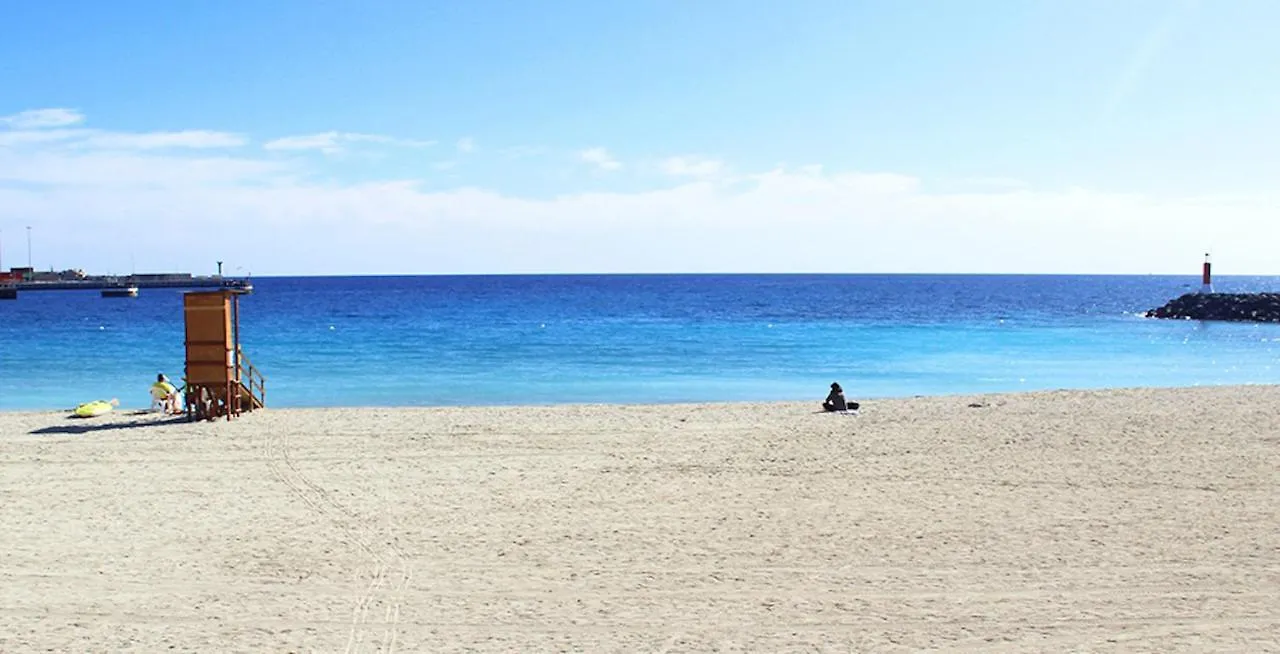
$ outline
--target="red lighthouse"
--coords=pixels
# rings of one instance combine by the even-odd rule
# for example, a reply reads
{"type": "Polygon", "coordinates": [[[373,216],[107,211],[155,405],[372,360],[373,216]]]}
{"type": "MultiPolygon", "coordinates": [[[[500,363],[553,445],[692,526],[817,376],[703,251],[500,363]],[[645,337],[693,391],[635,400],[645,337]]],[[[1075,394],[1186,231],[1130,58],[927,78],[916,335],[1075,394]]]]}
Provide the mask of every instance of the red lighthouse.
{"type": "Polygon", "coordinates": [[[1211,266],[1209,253],[1206,253],[1203,266],[1202,281],[1202,286],[1200,292],[1203,294],[1211,294],[1214,292],[1212,287],[1211,278],[1211,266]]]}

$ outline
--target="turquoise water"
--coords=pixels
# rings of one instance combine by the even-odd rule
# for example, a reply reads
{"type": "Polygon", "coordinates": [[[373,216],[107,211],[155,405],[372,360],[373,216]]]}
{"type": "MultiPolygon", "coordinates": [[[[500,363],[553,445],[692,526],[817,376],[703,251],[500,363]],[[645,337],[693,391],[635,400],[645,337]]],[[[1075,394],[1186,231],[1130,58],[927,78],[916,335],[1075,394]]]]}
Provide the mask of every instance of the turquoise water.
{"type": "MultiPolygon", "coordinates": [[[[1280,383],[1280,325],[1147,320],[1136,315],[1196,287],[1191,276],[676,275],[668,276],[552,276],[255,278],[255,292],[241,301],[244,350],[268,378],[268,403],[273,406],[518,404],[524,403],[818,400],[836,379],[856,398],[1063,388],[1280,383]]],[[[183,361],[181,291],[144,289],[137,299],[103,299],[95,292],[33,292],[0,304],[0,410],[65,408],[90,399],[118,397],[127,408],[148,405],[147,387],[158,371],[181,377],[183,361]]],[[[1280,277],[1218,279],[1218,291],[1280,290],[1280,277]]]]}

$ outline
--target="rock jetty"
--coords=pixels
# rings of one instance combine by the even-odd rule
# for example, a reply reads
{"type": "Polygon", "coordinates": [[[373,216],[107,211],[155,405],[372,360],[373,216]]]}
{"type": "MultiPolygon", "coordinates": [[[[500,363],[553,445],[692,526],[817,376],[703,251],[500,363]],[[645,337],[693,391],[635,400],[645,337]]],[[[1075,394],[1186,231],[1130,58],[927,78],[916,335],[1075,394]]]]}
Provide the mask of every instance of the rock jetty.
{"type": "Polygon", "coordinates": [[[1190,293],[1181,296],[1158,308],[1146,312],[1146,317],[1158,318],[1227,321],[1280,322],[1280,293],[1238,294],[1212,293],[1190,293]]]}

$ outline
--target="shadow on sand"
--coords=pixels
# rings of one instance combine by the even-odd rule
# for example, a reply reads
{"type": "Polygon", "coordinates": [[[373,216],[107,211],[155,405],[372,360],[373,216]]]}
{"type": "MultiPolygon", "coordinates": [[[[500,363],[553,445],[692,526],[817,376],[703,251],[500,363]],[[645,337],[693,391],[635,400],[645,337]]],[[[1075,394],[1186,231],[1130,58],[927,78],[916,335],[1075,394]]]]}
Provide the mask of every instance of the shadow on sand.
{"type": "MultiPolygon", "coordinates": [[[[179,424],[190,422],[185,415],[176,415],[157,420],[122,422],[118,421],[110,422],[98,422],[93,418],[79,418],[71,415],[67,419],[70,424],[50,426],[34,430],[29,434],[38,435],[58,434],[63,435],[70,434],[75,435],[103,431],[123,430],[179,424]]],[[[142,411],[125,414],[134,416],[151,415],[142,411]]]]}

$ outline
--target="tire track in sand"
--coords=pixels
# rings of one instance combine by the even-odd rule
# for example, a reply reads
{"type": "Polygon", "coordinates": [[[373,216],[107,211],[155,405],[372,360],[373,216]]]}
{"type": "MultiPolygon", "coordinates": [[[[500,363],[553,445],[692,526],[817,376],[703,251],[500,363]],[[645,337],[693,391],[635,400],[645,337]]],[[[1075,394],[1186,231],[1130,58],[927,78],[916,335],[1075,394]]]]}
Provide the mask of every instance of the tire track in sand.
{"type": "Polygon", "coordinates": [[[390,590],[383,622],[384,626],[379,652],[394,653],[403,598],[411,577],[411,571],[403,551],[388,538],[380,545],[375,538],[370,538],[374,531],[369,523],[357,513],[333,498],[329,492],[302,473],[290,453],[287,433],[270,431],[265,443],[266,462],[273,475],[314,512],[322,516],[339,530],[339,539],[357,547],[372,560],[370,580],[356,600],[345,652],[353,654],[363,649],[370,610],[376,597],[385,584],[389,568],[394,565],[399,571],[396,583],[390,590]]]}

